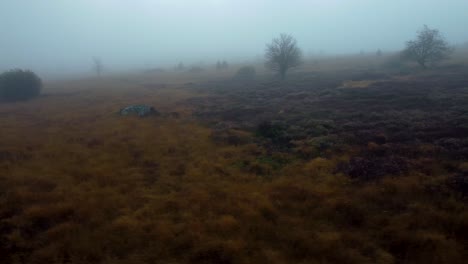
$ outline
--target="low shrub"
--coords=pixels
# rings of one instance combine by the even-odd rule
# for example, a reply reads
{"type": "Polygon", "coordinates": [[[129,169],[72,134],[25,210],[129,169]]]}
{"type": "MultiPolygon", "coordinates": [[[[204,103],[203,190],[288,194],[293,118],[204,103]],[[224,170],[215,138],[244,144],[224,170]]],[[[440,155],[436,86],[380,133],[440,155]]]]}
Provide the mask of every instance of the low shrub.
{"type": "Polygon", "coordinates": [[[204,69],[202,67],[198,66],[195,66],[191,67],[188,71],[191,73],[200,73],[204,71],[204,69]]]}
{"type": "Polygon", "coordinates": [[[251,80],[255,79],[256,71],[254,67],[252,66],[243,66],[245,67],[241,67],[237,72],[234,77],[234,79],[239,80],[251,80]]]}
{"type": "Polygon", "coordinates": [[[461,173],[457,174],[449,179],[448,182],[449,187],[450,187],[463,197],[465,198],[468,197],[468,173],[464,172],[466,173],[461,173]]]}
{"type": "Polygon", "coordinates": [[[272,144],[278,145],[282,145],[286,146],[290,145],[291,136],[287,133],[288,125],[282,122],[278,121],[264,121],[259,124],[256,131],[256,135],[263,138],[270,140],[272,144]]]}
{"type": "Polygon", "coordinates": [[[406,64],[404,60],[402,60],[400,56],[392,56],[383,63],[382,68],[382,69],[387,70],[391,72],[393,72],[397,74],[409,74],[411,71],[410,67],[406,64]]]}
{"type": "Polygon", "coordinates": [[[0,75],[0,100],[9,101],[17,101],[26,100],[39,96],[42,86],[42,81],[34,72],[27,70],[16,69],[5,72],[0,75]]]}
{"type": "Polygon", "coordinates": [[[353,179],[364,182],[374,181],[378,180],[387,175],[399,175],[403,174],[408,171],[408,165],[406,160],[400,157],[396,156],[391,156],[383,158],[372,157],[368,158],[364,157],[355,157],[351,158],[348,164],[339,164],[338,171],[343,172],[353,179]]]}

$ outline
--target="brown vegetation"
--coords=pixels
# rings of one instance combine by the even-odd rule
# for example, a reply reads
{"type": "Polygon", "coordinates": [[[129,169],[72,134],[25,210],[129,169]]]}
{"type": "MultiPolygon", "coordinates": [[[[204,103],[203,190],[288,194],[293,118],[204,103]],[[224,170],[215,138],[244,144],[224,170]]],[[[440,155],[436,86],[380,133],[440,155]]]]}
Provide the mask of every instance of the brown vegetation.
{"type": "Polygon", "coordinates": [[[43,97],[30,102],[0,105],[0,263],[463,263],[468,256],[467,163],[466,119],[467,103],[465,68],[456,71],[401,77],[371,74],[360,70],[296,74],[280,84],[264,80],[253,83],[238,83],[230,78],[221,82],[192,82],[182,76],[175,82],[160,75],[157,86],[152,77],[89,80],[46,84],[43,97]],[[163,114],[147,118],[121,117],[116,113],[121,107],[138,103],[152,105],[163,114]],[[349,80],[366,83],[366,88],[355,87],[341,88],[343,83],[349,80]]]}

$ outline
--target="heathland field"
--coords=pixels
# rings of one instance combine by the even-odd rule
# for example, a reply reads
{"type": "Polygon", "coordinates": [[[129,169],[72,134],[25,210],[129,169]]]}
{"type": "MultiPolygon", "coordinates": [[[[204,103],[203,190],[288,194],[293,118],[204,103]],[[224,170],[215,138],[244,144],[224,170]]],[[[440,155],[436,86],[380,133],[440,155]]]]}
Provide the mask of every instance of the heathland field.
{"type": "Polygon", "coordinates": [[[354,57],[310,61],[279,82],[258,68],[256,80],[232,79],[235,70],[190,72],[156,72],[78,80],[46,82],[41,97],[24,102],[0,104],[0,263],[339,263],[465,263],[468,256],[468,67],[462,62],[451,62],[429,71],[390,63],[387,58],[354,57]],[[119,109],[132,104],[152,105],[160,114],[144,117],[118,115],[119,109]]]}

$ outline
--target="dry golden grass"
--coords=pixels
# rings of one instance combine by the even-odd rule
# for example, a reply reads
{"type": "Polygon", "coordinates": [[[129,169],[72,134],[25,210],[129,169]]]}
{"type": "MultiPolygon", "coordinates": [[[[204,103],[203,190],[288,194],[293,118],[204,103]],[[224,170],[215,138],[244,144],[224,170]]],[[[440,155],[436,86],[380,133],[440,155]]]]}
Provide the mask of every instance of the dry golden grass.
{"type": "Polygon", "coordinates": [[[377,81],[364,80],[362,81],[345,81],[340,88],[366,88],[373,84],[377,82],[377,81]]]}
{"type": "Polygon", "coordinates": [[[381,185],[356,185],[343,175],[332,173],[337,163],[345,158],[346,153],[338,153],[334,157],[292,162],[277,171],[257,159],[266,151],[253,143],[236,146],[215,143],[211,138],[212,131],[191,119],[191,109],[183,101],[194,96],[202,96],[182,87],[186,80],[174,82],[174,76],[161,77],[158,81],[168,84],[163,88],[143,85],[156,82],[152,78],[131,76],[118,78],[49,83],[45,89],[46,96],[29,102],[0,105],[0,253],[1,263],[400,263],[462,263],[467,253],[462,242],[466,241],[468,217],[465,205],[451,197],[435,202],[420,183],[428,180],[422,175],[386,179],[381,185]],[[134,103],[151,104],[163,113],[178,112],[181,117],[121,117],[116,113],[121,107],[134,103]],[[262,176],[237,164],[247,161],[265,166],[271,177],[262,176]]]}

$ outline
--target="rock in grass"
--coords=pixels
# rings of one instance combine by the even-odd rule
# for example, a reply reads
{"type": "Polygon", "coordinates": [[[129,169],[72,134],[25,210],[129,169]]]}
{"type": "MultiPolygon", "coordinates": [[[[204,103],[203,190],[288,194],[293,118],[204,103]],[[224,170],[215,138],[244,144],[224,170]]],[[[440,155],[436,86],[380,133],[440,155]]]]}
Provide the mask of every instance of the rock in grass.
{"type": "Polygon", "coordinates": [[[151,115],[159,115],[159,112],[152,107],[147,105],[131,105],[133,106],[128,106],[120,110],[120,112],[119,112],[121,116],[125,116],[135,114],[141,117],[143,117],[151,115]]]}

